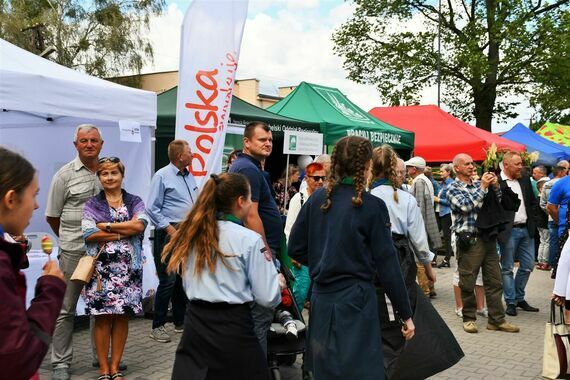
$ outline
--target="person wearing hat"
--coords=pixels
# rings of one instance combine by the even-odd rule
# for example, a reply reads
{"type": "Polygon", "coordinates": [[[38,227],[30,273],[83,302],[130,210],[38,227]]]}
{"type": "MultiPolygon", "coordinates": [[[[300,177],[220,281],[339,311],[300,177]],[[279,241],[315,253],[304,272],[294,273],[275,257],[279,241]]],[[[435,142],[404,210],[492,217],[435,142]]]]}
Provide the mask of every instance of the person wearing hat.
{"type": "MultiPolygon", "coordinates": [[[[405,162],[407,173],[412,180],[412,183],[410,191],[415,197],[421,212],[424,222],[430,248],[432,252],[436,249],[442,246],[442,241],[440,235],[434,208],[434,198],[435,192],[431,181],[425,176],[424,171],[427,162],[420,156],[415,156],[405,162]]],[[[418,265],[418,282],[427,297],[434,297],[436,293],[432,283],[431,285],[428,280],[422,265],[418,265]]]]}
{"type": "MultiPolygon", "coordinates": [[[[543,209],[538,206],[535,210],[537,224],[538,234],[540,238],[540,243],[538,249],[538,259],[537,269],[546,270],[550,270],[551,268],[548,262],[549,258],[549,253],[550,233],[548,225],[548,213],[543,209]]],[[[536,181],[539,198],[541,198],[543,189],[546,182],[550,181],[550,177],[544,176],[536,181]]]]}

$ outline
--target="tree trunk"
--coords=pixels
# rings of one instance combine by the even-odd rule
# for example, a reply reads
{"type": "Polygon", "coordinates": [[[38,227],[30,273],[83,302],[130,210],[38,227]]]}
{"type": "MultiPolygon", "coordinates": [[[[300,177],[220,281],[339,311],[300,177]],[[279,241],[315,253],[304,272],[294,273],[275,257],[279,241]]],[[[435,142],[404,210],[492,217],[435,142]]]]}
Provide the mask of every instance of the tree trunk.
{"type": "Polygon", "coordinates": [[[476,127],[491,132],[492,130],[492,122],[496,97],[496,86],[490,86],[485,84],[480,92],[475,90],[473,95],[475,107],[474,110],[474,114],[476,121],[476,127]]]}

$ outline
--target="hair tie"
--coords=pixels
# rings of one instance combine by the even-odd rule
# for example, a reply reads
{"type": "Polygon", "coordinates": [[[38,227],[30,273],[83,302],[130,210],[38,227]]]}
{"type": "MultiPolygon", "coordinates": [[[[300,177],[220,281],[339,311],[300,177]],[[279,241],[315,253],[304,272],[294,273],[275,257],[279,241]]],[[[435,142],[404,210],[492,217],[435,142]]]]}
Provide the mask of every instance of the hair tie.
{"type": "Polygon", "coordinates": [[[220,179],[218,175],[216,174],[211,174],[210,176],[214,181],[216,185],[220,183],[220,179]]]}

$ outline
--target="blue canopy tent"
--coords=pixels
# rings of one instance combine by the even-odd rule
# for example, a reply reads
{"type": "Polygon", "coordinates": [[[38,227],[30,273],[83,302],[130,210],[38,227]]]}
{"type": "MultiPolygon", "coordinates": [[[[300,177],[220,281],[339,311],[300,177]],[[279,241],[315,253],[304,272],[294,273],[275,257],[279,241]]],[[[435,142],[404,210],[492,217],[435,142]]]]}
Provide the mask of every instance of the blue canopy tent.
{"type": "Polygon", "coordinates": [[[570,148],[562,146],[540,136],[519,122],[512,128],[508,132],[504,133],[501,137],[523,144],[527,147],[527,152],[538,151],[540,154],[539,160],[535,163],[550,166],[555,165],[558,161],[570,158],[570,148]]]}

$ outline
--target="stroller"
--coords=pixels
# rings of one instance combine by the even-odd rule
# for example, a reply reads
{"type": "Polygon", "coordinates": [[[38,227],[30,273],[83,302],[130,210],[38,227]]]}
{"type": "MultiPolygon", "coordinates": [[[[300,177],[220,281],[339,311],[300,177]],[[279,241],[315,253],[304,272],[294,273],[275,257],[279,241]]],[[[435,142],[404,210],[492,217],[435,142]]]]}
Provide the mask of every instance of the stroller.
{"type": "Polygon", "coordinates": [[[301,312],[292,295],[291,289],[291,284],[294,280],[294,276],[285,265],[281,265],[281,271],[287,282],[287,287],[286,291],[291,295],[292,302],[290,307],[285,309],[290,312],[297,327],[297,340],[287,339],[285,327],[279,323],[272,323],[268,336],[268,362],[273,380],[281,380],[281,375],[279,369],[280,365],[292,366],[296,361],[298,353],[303,355],[303,363],[301,368],[302,372],[302,380],[312,380],[311,374],[304,369],[305,340],[306,334],[306,324],[301,312]]]}

